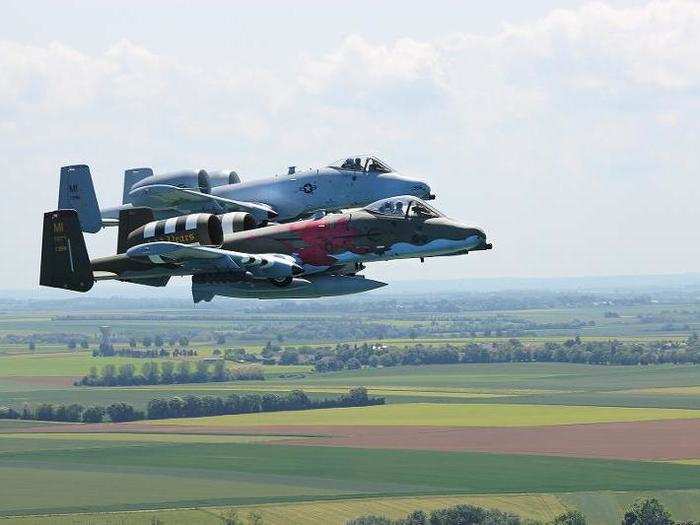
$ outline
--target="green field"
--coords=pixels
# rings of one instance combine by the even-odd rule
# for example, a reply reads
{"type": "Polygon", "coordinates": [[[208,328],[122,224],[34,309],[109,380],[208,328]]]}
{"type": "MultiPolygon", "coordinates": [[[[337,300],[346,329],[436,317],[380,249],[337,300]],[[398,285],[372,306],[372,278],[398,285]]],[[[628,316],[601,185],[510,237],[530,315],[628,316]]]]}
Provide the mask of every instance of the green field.
{"type": "Polygon", "coordinates": [[[700,467],[663,463],[469,453],[359,449],[240,443],[175,443],[131,442],[127,445],[117,441],[94,439],[59,448],[60,440],[31,439],[26,441],[19,450],[10,445],[0,455],[0,476],[12,480],[0,494],[0,506],[6,514],[37,513],[264,503],[268,501],[290,501],[387,494],[557,492],[616,490],[700,489],[700,467]],[[61,483],[68,478],[71,484],[61,483]]]}
{"type": "Polygon", "coordinates": [[[284,425],[375,425],[408,426],[415,425],[457,427],[507,427],[553,425],[676,419],[696,419],[700,417],[700,411],[671,409],[658,409],[580,406],[451,404],[447,405],[422,403],[411,403],[369,407],[328,409],[293,412],[278,412],[164,420],[159,420],[154,424],[182,426],[198,425],[213,426],[284,425]]]}

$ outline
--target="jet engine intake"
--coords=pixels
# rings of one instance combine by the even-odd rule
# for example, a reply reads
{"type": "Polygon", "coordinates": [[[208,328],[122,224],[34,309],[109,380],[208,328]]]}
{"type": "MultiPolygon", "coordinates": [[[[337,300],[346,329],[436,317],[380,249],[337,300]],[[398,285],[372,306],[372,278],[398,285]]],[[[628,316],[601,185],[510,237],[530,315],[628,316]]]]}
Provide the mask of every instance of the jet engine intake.
{"type": "Polygon", "coordinates": [[[209,182],[211,187],[215,187],[232,184],[237,184],[241,182],[240,178],[236,171],[232,170],[214,170],[208,172],[209,182]]]}
{"type": "Polygon", "coordinates": [[[150,242],[161,241],[175,242],[185,244],[194,244],[220,246],[223,241],[222,221],[216,215],[201,213],[174,217],[169,219],[149,222],[130,233],[127,238],[128,247],[150,242]]]}
{"type": "Polygon", "coordinates": [[[239,232],[256,228],[258,226],[258,222],[251,214],[244,212],[230,212],[217,216],[221,222],[224,236],[239,232]]]}

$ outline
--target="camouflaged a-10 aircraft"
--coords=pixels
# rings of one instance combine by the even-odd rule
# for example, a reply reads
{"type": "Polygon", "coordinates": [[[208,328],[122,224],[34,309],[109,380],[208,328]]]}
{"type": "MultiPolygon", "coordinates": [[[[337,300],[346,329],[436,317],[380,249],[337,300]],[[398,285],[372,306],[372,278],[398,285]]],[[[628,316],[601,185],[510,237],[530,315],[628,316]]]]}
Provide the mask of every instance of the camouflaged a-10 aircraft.
{"type": "MultiPolygon", "coordinates": [[[[197,213],[157,220],[151,208],[131,207],[120,210],[117,255],[89,260],[81,229],[82,217],[76,209],[62,209],[45,213],[40,281],[42,285],[86,292],[99,280],[117,280],[153,286],[165,286],[172,276],[192,276],[192,291],[194,302],[209,301],[216,295],[267,299],[320,297],[357,293],[378,288],[387,284],[359,276],[366,263],[405,258],[421,258],[464,254],[475,251],[492,249],[484,232],[476,227],[464,225],[446,217],[413,194],[381,199],[365,207],[333,213],[318,212],[313,218],[255,228],[252,222],[247,227],[239,212],[224,214],[197,213]]],[[[96,200],[89,195],[84,201],[94,200],[92,214],[96,213],[96,200]]]]}
{"type": "MultiPolygon", "coordinates": [[[[149,167],[125,170],[122,205],[103,208],[99,217],[78,208],[84,231],[95,233],[103,226],[117,225],[120,211],[135,207],[147,207],[153,210],[156,219],[165,219],[198,212],[220,214],[235,212],[247,213],[256,225],[264,225],[269,221],[284,222],[302,217],[318,210],[335,210],[366,205],[382,198],[406,194],[426,199],[434,198],[426,183],[399,174],[376,156],[358,156],[340,160],[324,167],[297,171],[295,167],[289,167],[287,174],[242,183],[236,171],[185,170],[155,175],[149,167]]],[[[74,209],[77,200],[70,197],[80,195],[81,185],[87,185],[87,177],[79,169],[62,173],[63,182],[62,187],[79,189],[62,193],[63,200],[59,199],[59,208],[74,209]]],[[[68,168],[84,168],[79,165],[68,168]]]]}

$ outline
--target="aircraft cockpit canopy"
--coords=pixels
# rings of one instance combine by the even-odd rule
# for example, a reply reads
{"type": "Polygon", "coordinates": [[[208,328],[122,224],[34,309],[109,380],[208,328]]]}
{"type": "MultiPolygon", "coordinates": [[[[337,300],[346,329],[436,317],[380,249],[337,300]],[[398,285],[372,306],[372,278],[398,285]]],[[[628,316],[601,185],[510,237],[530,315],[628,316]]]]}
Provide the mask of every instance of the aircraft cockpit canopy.
{"type": "Polygon", "coordinates": [[[357,156],[340,159],[328,166],[335,169],[371,173],[389,173],[394,171],[388,164],[374,156],[357,156]]]}
{"type": "Polygon", "coordinates": [[[440,212],[436,210],[423,201],[415,197],[409,196],[400,196],[383,199],[375,202],[363,208],[369,212],[378,215],[404,219],[411,218],[417,218],[422,219],[433,218],[443,216],[440,212]]]}

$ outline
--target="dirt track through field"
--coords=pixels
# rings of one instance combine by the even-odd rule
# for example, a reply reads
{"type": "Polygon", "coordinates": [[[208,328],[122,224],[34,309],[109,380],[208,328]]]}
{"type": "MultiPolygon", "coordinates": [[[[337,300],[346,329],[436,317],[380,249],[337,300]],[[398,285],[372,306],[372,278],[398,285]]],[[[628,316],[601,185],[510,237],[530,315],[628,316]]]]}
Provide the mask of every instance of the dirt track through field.
{"type": "Polygon", "coordinates": [[[257,426],[251,427],[217,426],[187,426],[159,425],[155,422],[84,425],[62,425],[55,427],[32,428],[32,432],[134,432],[188,434],[233,434],[291,436],[283,440],[275,439],[274,444],[339,446],[344,447],[433,450],[440,451],[471,451],[496,453],[535,454],[641,460],[662,460],[700,458],[700,419],[692,420],[677,420],[526,427],[505,427],[355,426],[257,426]]]}

